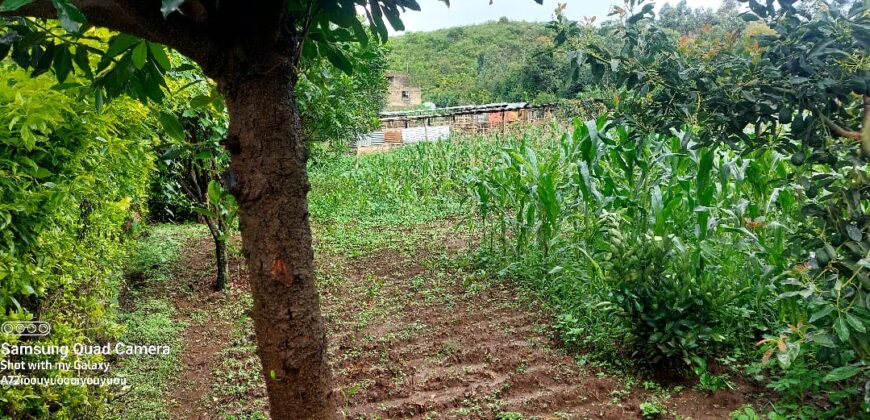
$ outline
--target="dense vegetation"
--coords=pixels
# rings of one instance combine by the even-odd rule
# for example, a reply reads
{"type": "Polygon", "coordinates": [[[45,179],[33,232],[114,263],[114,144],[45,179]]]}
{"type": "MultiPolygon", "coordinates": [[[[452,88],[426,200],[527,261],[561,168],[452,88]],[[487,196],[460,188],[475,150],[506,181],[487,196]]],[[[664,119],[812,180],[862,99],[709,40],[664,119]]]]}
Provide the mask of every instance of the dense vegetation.
{"type": "MultiPolygon", "coordinates": [[[[736,377],[745,377],[783,393],[775,413],[815,416],[854,416],[862,410],[865,379],[855,375],[863,366],[829,353],[823,357],[785,352],[777,358],[755,343],[784,330],[803,334],[808,322],[807,304],[791,279],[806,275],[805,255],[793,245],[797,227],[805,217],[800,209],[814,200],[782,183],[810,169],[791,165],[788,157],[770,149],[745,155],[701,146],[685,135],[647,135],[637,143],[631,129],[602,117],[595,121],[576,121],[572,127],[545,127],[488,138],[460,138],[451,142],[417,145],[388,154],[371,156],[356,170],[349,157],[314,171],[315,191],[324,191],[312,197],[312,212],[316,219],[363,223],[412,223],[461,216],[475,234],[473,261],[485,275],[520,283],[548,302],[558,315],[554,322],[567,346],[583,352],[585,361],[631,370],[666,369],[698,376],[700,389],[711,391],[732,387],[736,377]],[[771,369],[770,360],[776,360],[786,369],[771,369]]],[[[857,329],[864,325],[859,306],[843,313],[857,329]]]]}
{"type": "Polygon", "coordinates": [[[516,22],[504,20],[471,26],[451,28],[422,33],[409,33],[393,38],[390,42],[389,69],[409,73],[413,84],[422,88],[424,101],[430,101],[440,106],[447,106],[505,101],[535,100],[546,101],[553,99],[563,91],[566,73],[562,71],[568,64],[567,59],[553,54],[550,47],[552,43],[551,35],[543,23],[516,22]]]}
{"type": "MultiPolygon", "coordinates": [[[[82,93],[92,98],[98,110],[108,101],[125,95],[146,103],[161,103],[168,93],[175,96],[166,80],[177,72],[191,69],[184,64],[174,66],[165,49],[174,49],[198,65],[205,75],[215,81],[221,101],[226,103],[230,122],[225,145],[232,159],[222,185],[238,206],[246,256],[252,269],[249,274],[255,303],[252,313],[259,332],[257,343],[270,401],[271,414],[276,417],[335,417],[331,370],[326,359],[326,340],[315,279],[312,238],[307,206],[308,181],[306,137],[296,93],[306,60],[324,60],[348,75],[354,71],[352,46],[386,42],[388,25],[402,31],[401,11],[421,9],[415,0],[336,1],[275,0],[264,2],[185,0],[89,2],[54,0],[48,4],[31,0],[4,0],[0,5],[0,58],[10,54],[15,63],[35,76],[50,71],[62,88],[82,86],[82,93]],[[107,41],[94,35],[94,26],[120,32],[107,41]],[[359,20],[357,4],[365,10],[365,20],[359,20]],[[58,24],[44,22],[54,18],[58,24]]],[[[163,112],[159,119],[166,130],[180,138],[184,128],[173,113],[163,112]]]]}
{"type": "MultiPolygon", "coordinates": [[[[793,215],[781,254],[793,268],[781,271],[783,265],[767,262],[778,273],[779,303],[790,310],[779,310],[779,317],[788,327],[768,332],[759,343],[766,348],[765,363],[776,353],[777,364],[789,378],[779,388],[792,396],[835,382],[830,398],[851,416],[857,409],[862,386],[867,397],[868,324],[870,317],[866,260],[868,255],[868,160],[870,149],[870,71],[866,65],[870,34],[865,3],[847,2],[817,9],[782,1],[778,8],[749,1],[750,12],[740,15],[752,24],[725,37],[712,36],[716,28],[707,28],[695,36],[672,37],[652,15],[652,6],[630,1],[629,9],[618,12],[621,24],[614,33],[623,40],[619,49],[586,43],[577,31],[564,32],[567,45],[575,41],[575,64],[588,63],[601,84],[617,91],[613,104],[621,122],[648,132],[684,131],[698,147],[738,152],[741,156],[753,156],[761,150],[774,150],[794,166],[793,172],[785,172],[767,183],[777,186],[777,200],[787,193],[796,197],[801,210],[793,215]],[[816,370],[827,372],[822,382],[816,370]]],[[[696,206],[702,240],[706,220],[712,201],[696,206]]],[[[795,211],[779,203],[779,210],[795,211]]]]}
{"type": "MultiPolygon", "coordinates": [[[[3,121],[0,136],[0,223],[3,232],[0,250],[0,296],[5,310],[0,316],[1,321],[37,319],[51,323],[52,332],[41,344],[70,346],[76,343],[99,343],[118,334],[114,302],[121,280],[129,235],[139,229],[154,159],[153,132],[147,123],[149,119],[145,108],[132,101],[120,101],[100,113],[70,92],[49,89],[56,82],[48,75],[34,78],[4,61],[0,66],[0,107],[3,121]]],[[[99,416],[105,408],[97,403],[106,397],[108,388],[71,386],[51,387],[5,385],[0,402],[6,414],[26,413],[32,416],[99,416]]],[[[2,334],[0,340],[5,345],[22,343],[17,336],[2,334]]],[[[75,371],[50,370],[51,377],[72,377],[75,371]]],[[[102,356],[83,356],[89,361],[102,360],[102,356]]],[[[37,355],[23,360],[40,360],[37,355]]]]}
{"type": "MultiPolygon", "coordinates": [[[[421,33],[409,32],[390,40],[389,70],[410,73],[412,84],[422,87],[423,99],[442,106],[521,101],[544,103],[566,100],[587,100],[600,97],[602,92],[590,69],[576,67],[573,75],[571,69],[572,57],[567,49],[553,46],[564,42],[566,34],[552,30],[558,27],[558,21],[551,24],[502,20],[462,27],[456,27],[421,33]]],[[[717,9],[692,9],[683,1],[663,6],[657,20],[661,28],[674,35],[692,37],[703,32],[710,39],[722,39],[745,23],[737,17],[737,3],[733,0],[728,0],[717,9]]],[[[618,48],[623,42],[612,30],[617,26],[614,21],[597,22],[587,18],[583,36],[589,42],[608,48],[618,48]]]]}
{"type": "MultiPolygon", "coordinates": [[[[224,144],[228,122],[224,99],[198,68],[179,55],[166,56],[181,68],[166,82],[176,94],[162,102],[143,104],[123,97],[98,108],[84,97],[88,92],[76,77],[63,86],[51,73],[34,77],[10,59],[0,61],[0,106],[3,110],[3,127],[0,133],[0,225],[3,245],[0,249],[0,298],[5,309],[0,321],[37,320],[51,323],[50,337],[36,341],[40,345],[107,344],[115,341],[161,343],[179,346],[178,326],[170,322],[171,303],[150,297],[139,303],[135,298],[137,288],[159,288],[166,280],[165,265],[177,259],[182,239],[146,230],[148,222],[206,222],[214,241],[215,264],[218,272],[214,287],[221,290],[226,284],[227,238],[237,231],[235,198],[224,189],[221,179],[230,161],[224,144]],[[155,235],[154,246],[140,246],[134,241],[142,235],[155,235]],[[129,304],[120,306],[122,290],[129,304]]],[[[349,138],[372,128],[386,87],[382,47],[374,43],[364,48],[349,45],[359,71],[349,75],[330,69],[325,60],[309,59],[297,91],[306,119],[306,130],[313,149],[313,162],[328,158],[346,147],[349,138]]],[[[1,413],[76,418],[120,415],[135,409],[137,418],[150,410],[144,401],[158,400],[179,356],[177,352],[166,358],[141,357],[120,367],[118,376],[147,384],[127,393],[102,387],[4,386],[1,413]],[[116,406],[105,405],[113,399],[116,406]]],[[[77,370],[46,369],[47,377],[82,376],[77,370]]],[[[13,345],[35,343],[2,333],[0,342],[13,345]]],[[[117,38],[98,30],[90,42],[117,38]]],[[[87,362],[106,362],[107,356],[85,356],[87,362]]],[[[167,416],[163,408],[148,414],[153,419],[167,416]]],[[[44,358],[33,356],[15,360],[38,361],[44,358]]]]}
{"type": "Polygon", "coordinates": [[[728,384],[707,371],[712,360],[727,364],[761,350],[761,362],[749,370],[771,367],[778,378],[770,386],[785,394],[784,405],[803,401],[807,392],[828,396],[835,406],[824,402],[790,406],[804,415],[822,415],[812,410],[829,407],[826,415],[856,416],[867,396],[867,326],[870,322],[867,282],[867,152],[870,141],[868,122],[867,15],[859,1],[815,9],[803,4],[749,4],[749,12],[739,15],[734,3],[728,3],[716,13],[692,10],[681,4],[653,17],[650,3],[632,1],[614,11],[615,20],[600,26],[566,19],[560,8],[550,26],[555,48],[569,56],[571,83],[581,83],[580,95],[599,95],[614,112],[616,126],[604,120],[579,126],[558,142],[530,138],[506,148],[500,161],[473,173],[471,192],[477,204],[486,252],[481,261],[507,276],[525,279],[561,309],[559,323],[569,344],[603,351],[606,360],[616,361],[629,354],[633,364],[689,368],[700,376],[702,385],[717,388],[728,384]],[[618,351],[608,344],[624,340],[627,346],[618,351]],[[625,321],[621,327],[612,325],[613,316],[625,321]]]}

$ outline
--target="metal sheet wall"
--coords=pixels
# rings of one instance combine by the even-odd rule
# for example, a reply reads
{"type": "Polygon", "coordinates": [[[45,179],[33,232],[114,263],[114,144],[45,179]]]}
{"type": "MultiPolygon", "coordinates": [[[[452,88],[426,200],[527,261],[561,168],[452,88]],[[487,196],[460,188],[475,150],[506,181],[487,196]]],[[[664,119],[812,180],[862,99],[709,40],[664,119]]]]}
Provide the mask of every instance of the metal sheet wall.
{"type": "Polygon", "coordinates": [[[417,143],[421,141],[435,141],[447,138],[450,134],[450,127],[445,125],[443,126],[427,126],[407,128],[403,129],[402,132],[403,143],[408,144],[417,143]]]}
{"type": "Polygon", "coordinates": [[[384,145],[385,143],[398,144],[414,144],[423,141],[436,141],[446,139],[450,136],[450,127],[447,125],[439,126],[425,126],[399,129],[381,130],[368,133],[360,137],[357,147],[368,147],[384,145]]]}
{"type": "Polygon", "coordinates": [[[358,143],[358,147],[368,147],[380,145],[384,145],[384,133],[381,129],[364,135],[359,139],[358,143]]]}

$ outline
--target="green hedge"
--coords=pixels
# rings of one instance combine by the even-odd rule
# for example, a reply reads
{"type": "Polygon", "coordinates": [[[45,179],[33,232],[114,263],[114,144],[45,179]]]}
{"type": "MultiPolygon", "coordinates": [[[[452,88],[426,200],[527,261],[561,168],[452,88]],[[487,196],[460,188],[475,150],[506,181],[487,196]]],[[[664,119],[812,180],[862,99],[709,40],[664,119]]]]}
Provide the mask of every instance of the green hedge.
{"type": "MultiPolygon", "coordinates": [[[[25,342],[40,345],[104,344],[115,339],[120,332],[114,314],[127,244],[125,240],[136,227],[154,160],[152,149],[153,136],[147,125],[148,110],[137,103],[120,99],[99,114],[94,106],[76,97],[76,89],[59,90],[50,76],[34,77],[0,62],[0,302],[3,306],[0,321],[37,319],[51,323],[52,331],[47,338],[25,342]]],[[[103,402],[111,390],[103,387],[63,386],[0,386],[0,416],[25,417],[79,418],[99,416],[105,413],[103,402]]],[[[87,372],[50,370],[41,372],[22,371],[16,373],[25,376],[67,377],[84,376],[87,372]]],[[[0,335],[0,344],[21,344],[22,337],[0,335]]],[[[29,360],[22,356],[5,355],[0,351],[0,360],[29,360]]],[[[17,374],[4,370],[0,375],[17,374]]],[[[95,361],[102,356],[89,356],[95,361]]]]}

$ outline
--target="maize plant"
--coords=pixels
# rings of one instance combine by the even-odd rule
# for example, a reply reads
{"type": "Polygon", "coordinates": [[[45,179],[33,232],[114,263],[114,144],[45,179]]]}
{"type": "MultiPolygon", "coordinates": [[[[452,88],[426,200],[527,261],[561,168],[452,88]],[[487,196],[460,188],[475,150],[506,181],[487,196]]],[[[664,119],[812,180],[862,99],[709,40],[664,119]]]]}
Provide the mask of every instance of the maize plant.
{"type": "Polygon", "coordinates": [[[796,208],[794,195],[782,190],[788,173],[779,154],[765,149],[747,157],[711,147],[697,147],[690,126],[677,135],[642,135],[603,118],[587,122],[575,121],[570,131],[547,139],[531,139],[528,133],[503,143],[498,160],[488,167],[474,167],[466,179],[466,191],[477,205],[476,217],[488,260],[497,264],[500,271],[528,281],[575,318],[613,324],[602,313],[623,320],[609,339],[618,339],[622,333],[634,357],[652,363],[681,361],[691,364],[695,355],[713,355],[725,343],[748,342],[761,335],[765,327],[764,317],[775,317],[771,284],[779,269],[785,268],[789,253],[784,244],[789,224],[775,222],[792,214],[796,208]]]}

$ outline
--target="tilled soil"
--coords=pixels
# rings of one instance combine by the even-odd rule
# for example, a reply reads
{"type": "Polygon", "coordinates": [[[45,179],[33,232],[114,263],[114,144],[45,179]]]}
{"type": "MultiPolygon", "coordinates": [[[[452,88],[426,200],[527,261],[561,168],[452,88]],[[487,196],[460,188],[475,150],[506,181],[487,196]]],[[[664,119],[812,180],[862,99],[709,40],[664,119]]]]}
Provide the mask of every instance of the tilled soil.
{"type": "MultiPolygon", "coordinates": [[[[691,382],[679,389],[645,390],[640,386],[578,366],[573,356],[564,352],[548,327],[553,317],[532,298],[507,284],[491,282],[466,271],[455,261],[462,256],[466,242],[450,238],[442,238],[413,250],[386,248],[351,260],[329,252],[317,258],[323,310],[328,329],[329,349],[339,407],[347,418],[605,418],[609,419],[640,418],[642,402],[660,401],[665,409],[664,417],[723,418],[749,400],[752,389],[746,385],[710,394],[691,390],[691,382]]],[[[206,319],[185,331],[185,347],[174,400],[173,415],[177,418],[219,418],[229,415],[251,416],[264,406],[265,392],[260,383],[232,394],[214,395],[228,375],[216,368],[219,349],[229,347],[235,320],[221,318],[213,308],[246,293],[244,271],[235,270],[228,298],[217,296],[206,286],[211,282],[210,252],[194,251],[184,257],[178,285],[192,292],[175,300],[185,317],[208,308],[206,319]]],[[[210,243],[205,237],[188,248],[209,250],[210,243]]],[[[249,365],[255,356],[251,350],[243,364],[249,365]]]]}

